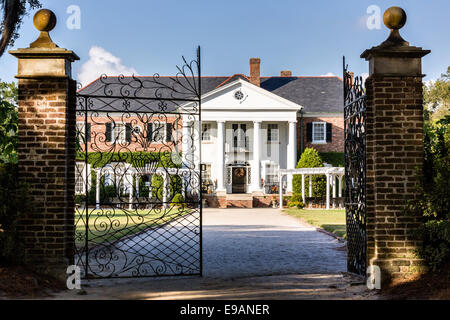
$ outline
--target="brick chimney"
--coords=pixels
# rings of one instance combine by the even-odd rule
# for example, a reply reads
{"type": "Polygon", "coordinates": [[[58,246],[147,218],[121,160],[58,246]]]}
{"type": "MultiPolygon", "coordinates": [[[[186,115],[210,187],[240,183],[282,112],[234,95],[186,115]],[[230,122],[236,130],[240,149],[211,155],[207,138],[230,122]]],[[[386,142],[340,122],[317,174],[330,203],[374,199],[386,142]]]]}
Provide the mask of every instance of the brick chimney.
{"type": "Polygon", "coordinates": [[[350,77],[350,79],[348,80],[351,82],[347,85],[352,86],[354,82],[354,72],[348,72],[348,73],[350,77]]]}
{"type": "Polygon", "coordinates": [[[283,77],[292,77],[292,71],[287,70],[283,70],[280,72],[280,76],[283,77]]]}
{"type": "Polygon", "coordinates": [[[250,61],[250,83],[251,83],[257,86],[260,86],[260,58],[251,58],[250,61]]]}

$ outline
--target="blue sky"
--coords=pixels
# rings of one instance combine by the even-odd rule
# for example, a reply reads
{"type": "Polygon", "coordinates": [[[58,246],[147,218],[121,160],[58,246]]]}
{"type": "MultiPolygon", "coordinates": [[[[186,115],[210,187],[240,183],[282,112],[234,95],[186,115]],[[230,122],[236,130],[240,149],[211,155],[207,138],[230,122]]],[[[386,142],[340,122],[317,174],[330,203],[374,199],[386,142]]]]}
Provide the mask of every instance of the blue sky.
{"type": "MultiPolygon", "coordinates": [[[[393,5],[401,6],[408,13],[408,22],[401,32],[402,36],[413,45],[433,50],[431,54],[424,58],[423,67],[427,80],[438,78],[450,64],[450,21],[447,16],[450,11],[450,0],[419,1],[415,0],[394,1],[358,0],[320,0],[310,1],[288,0],[255,1],[245,0],[191,0],[187,1],[175,0],[127,0],[41,0],[44,7],[53,10],[58,18],[58,24],[51,34],[53,39],[58,45],[75,51],[82,59],[73,65],[73,77],[83,80],[83,84],[97,73],[122,71],[126,73],[136,72],[140,75],[151,75],[157,72],[163,75],[175,74],[175,64],[180,62],[180,56],[194,57],[196,45],[202,46],[203,75],[231,75],[235,73],[249,74],[249,57],[260,57],[262,76],[279,75],[280,70],[292,70],[293,74],[298,76],[334,74],[342,76],[342,56],[346,55],[352,70],[357,74],[368,73],[368,64],[358,56],[367,48],[377,45],[386,39],[389,33],[383,24],[379,30],[369,30],[366,25],[367,9],[370,5],[378,5],[382,11],[393,5]],[[70,5],[78,5],[81,10],[81,28],[74,30],[67,29],[66,22],[69,16],[66,11],[70,5]]],[[[37,38],[38,32],[32,25],[32,14],[25,19],[20,31],[21,36],[14,48],[26,47],[37,38]]],[[[12,82],[16,71],[16,60],[6,53],[0,60],[0,79],[12,82]]]]}

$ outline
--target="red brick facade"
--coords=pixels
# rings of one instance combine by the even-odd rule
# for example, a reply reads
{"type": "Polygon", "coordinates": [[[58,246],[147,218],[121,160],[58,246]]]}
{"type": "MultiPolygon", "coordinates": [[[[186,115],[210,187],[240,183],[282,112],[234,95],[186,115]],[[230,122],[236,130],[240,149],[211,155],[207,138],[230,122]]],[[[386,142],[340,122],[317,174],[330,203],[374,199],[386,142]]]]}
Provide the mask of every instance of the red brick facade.
{"type": "MultiPolygon", "coordinates": [[[[303,148],[313,148],[320,152],[344,152],[344,120],[343,115],[337,116],[317,116],[311,117],[307,115],[303,117],[303,135],[297,134],[298,150],[300,150],[300,146],[301,136],[303,136],[303,148]],[[312,141],[308,141],[307,130],[307,125],[314,122],[321,122],[330,123],[332,126],[332,141],[325,143],[313,143],[312,141]]],[[[297,127],[298,132],[300,133],[301,127],[301,120],[302,119],[298,118],[297,127]]]]}
{"type": "Polygon", "coordinates": [[[74,217],[75,153],[75,97],[76,85],[75,81],[64,79],[37,80],[19,79],[19,142],[18,146],[19,164],[19,180],[27,184],[34,210],[23,215],[17,228],[20,236],[24,243],[26,260],[38,269],[61,265],[72,264],[74,255],[73,249],[74,217]]]}
{"type": "Polygon", "coordinates": [[[414,250],[421,244],[412,236],[410,231],[418,226],[421,218],[412,216],[404,212],[406,202],[419,196],[415,187],[418,180],[416,173],[423,166],[423,120],[422,81],[421,77],[394,77],[372,76],[366,80],[367,100],[367,243],[368,265],[379,265],[387,282],[391,278],[397,278],[418,270],[421,262],[415,255],[414,250]]]}
{"type": "MultiPolygon", "coordinates": [[[[108,113],[108,115],[101,115],[97,116],[88,114],[88,121],[90,125],[88,132],[88,152],[105,152],[110,151],[112,145],[116,144],[116,152],[130,152],[128,151],[136,152],[143,151],[148,152],[171,151],[176,143],[168,141],[162,142],[148,141],[146,128],[148,123],[153,123],[155,127],[161,128],[164,123],[171,123],[173,129],[171,134],[174,140],[178,136],[176,144],[181,146],[182,128],[182,122],[180,117],[173,117],[164,115],[159,117],[155,115],[154,119],[149,116],[143,115],[139,117],[136,115],[131,115],[120,113],[108,113]],[[140,132],[135,131],[131,133],[130,142],[108,141],[112,137],[106,137],[106,126],[109,122],[113,126],[119,124],[129,125],[133,129],[139,128],[140,132]],[[175,131],[179,131],[178,135],[175,131]]],[[[77,126],[84,126],[85,120],[84,115],[77,114],[77,126]]],[[[80,146],[81,152],[86,148],[83,142],[80,146]]],[[[80,135],[84,136],[84,132],[79,132],[80,135]]],[[[125,126],[122,131],[126,131],[125,126]]],[[[158,130],[154,129],[155,133],[158,130]]]]}

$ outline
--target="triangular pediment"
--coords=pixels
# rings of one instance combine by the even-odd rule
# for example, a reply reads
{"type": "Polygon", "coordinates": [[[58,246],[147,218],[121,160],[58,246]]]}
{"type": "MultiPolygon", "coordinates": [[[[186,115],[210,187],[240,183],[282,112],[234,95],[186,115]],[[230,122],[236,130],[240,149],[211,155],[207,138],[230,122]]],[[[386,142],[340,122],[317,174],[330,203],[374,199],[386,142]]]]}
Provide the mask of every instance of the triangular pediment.
{"type": "Polygon", "coordinates": [[[213,90],[202,96],[202,110],[227,110],[231,111],[236,110],[287,110],[298,111],[302,109],[302,106],[272,93],[241,79],[236,79],[236,80],[228,83],[213,90]]]}

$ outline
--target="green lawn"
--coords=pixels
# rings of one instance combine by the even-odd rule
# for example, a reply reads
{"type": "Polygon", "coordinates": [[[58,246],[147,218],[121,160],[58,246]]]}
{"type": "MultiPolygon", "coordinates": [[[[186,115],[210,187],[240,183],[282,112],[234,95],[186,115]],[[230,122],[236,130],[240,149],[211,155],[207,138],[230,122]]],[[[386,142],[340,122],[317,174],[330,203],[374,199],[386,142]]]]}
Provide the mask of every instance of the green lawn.
{"type": "Polygon", "coordinates": [[[288,214],[295,217],[300,218],[304,220],[310,224],[321,228],[325,230],[333,233],[343,238],[346,238],[346,227],[345,210],[338,210],[304,209],[292,209],[283,210],[288,214]]]}
{"type": "MultiPolygon", "coordinates": [[[[188,207],[184,209],[176,207],[157,210],[131,210],[112,208],[99,209],[89,208],[88,230],[89,246],[101,243],[105,243],[114,241],[126,236],[134,234],[146,229],[170,222],[172,220],[192,212],[188,207]]],[[[86,214],[83,208],[76,209],[75,218],[76,229],[75,232],[75,240],[77,247],[81,247],[85,245],[86,224],[86,214]]]]}

